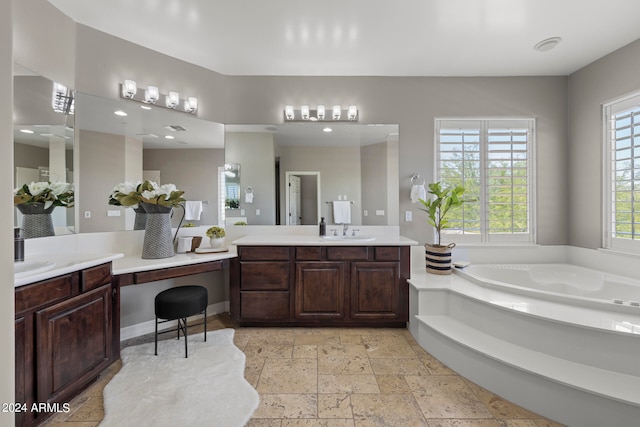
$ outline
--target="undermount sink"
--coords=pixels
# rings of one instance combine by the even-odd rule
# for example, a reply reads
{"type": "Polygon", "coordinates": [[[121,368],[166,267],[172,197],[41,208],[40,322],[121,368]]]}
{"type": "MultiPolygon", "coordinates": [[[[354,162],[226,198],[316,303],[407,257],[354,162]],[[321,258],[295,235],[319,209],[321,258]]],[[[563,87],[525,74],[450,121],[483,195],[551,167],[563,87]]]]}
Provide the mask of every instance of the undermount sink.
{"type": "Polygon", "coordinates": [[[28,276],[34,274],[41,273],[49,270],[55,267],[56,263],[51,261],[26,261],[22,262],[14,262],[14,278],[18,278],[28,276]]]}
{"type": "Polygon", "coordinates": [[[337,241],[345,240],[350,241],[354,240],[357,241],[373,241],[376,239],[374,236],[354,235],[356,236],[350,235],[343,236],[341,235],[333,236],[335,235],[331,235],[329,236],[322,236],[322,238],[326,240],[337,241]]]}

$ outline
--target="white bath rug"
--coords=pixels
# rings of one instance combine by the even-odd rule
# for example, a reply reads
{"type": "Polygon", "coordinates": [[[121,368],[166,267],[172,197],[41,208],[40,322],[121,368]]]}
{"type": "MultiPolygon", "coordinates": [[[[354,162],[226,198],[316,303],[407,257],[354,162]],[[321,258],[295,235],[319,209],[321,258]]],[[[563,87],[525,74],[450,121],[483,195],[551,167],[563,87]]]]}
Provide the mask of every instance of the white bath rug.
{"type": "Polygon", "coordinates": [[[158,342],[158,356],[154,356],[154,342],[126,348],[121,351],[122,368],[107,385],[104,390],[105,417],[100,426],[105,427],[149,426],[192,427],[201,426],[240,427],[246,424],[259,403],[259,394],[244,378],[245,356],[233,343],[234,329],[207,332],[207,342],[203,342],[203,334],[189,336],[189,358],[184,358],[184,340],[169,339],[158,342]]]}

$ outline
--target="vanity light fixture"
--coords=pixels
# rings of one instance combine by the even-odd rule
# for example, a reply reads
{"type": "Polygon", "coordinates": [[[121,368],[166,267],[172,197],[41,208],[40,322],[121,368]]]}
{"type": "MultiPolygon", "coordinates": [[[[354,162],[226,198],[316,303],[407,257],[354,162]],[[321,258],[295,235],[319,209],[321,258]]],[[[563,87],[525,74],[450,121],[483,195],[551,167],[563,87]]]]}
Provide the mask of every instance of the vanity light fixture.
{"type": "Polygon", "coordinates": [[[174,109],[179,105],[179,101],[180,101],[178,92],[169,92],[169,93],[165,98],[165,104],[167,108],[174,109]]]}
{"type": "Polygon", "coordinates": [[[353,121],[357,118],[357,113],[358,115],[357,108],[355,105],[352,105],[348,107],[348,112],[347,114],[348,120],[353,121]]]}
{"type": "Polygon", "coordinates": [[[159,99],[159,92],[157,87],[155,86],[148,86],[146,90],[145,91],[145,102],[153,104],[159,99]]]}
{"type": "Polygon", "coordinates": [[[308,105],[304,105],[302,106],[301,107],[301,116],[302,120],[309,120],[309,107],[308,105]]]}
{"type": "Polygon", "coordinates": [[[137,85],[135,81],[131,80],[125,80],[123,84],[122,85],[122,96],[125,98],[130,99],[134,97],[137,92],[137,85]]]}
{"type": "Polygon", "coordinates": [[[196,97],[189,97],[185,100],[184,104],[184,108],[185,112],[190,113],[195,112],[197,109],[198,101],[196,97]]]}
{"type": "Polygon", "coordinates": [[[118,116],[125,117],[127,116],[127,113],[121,110],[118,110],[113,113],[118,116]]]}
{"type": "MultiPolygon", "coordinates": [[[[166,94],[161,94],[157,86],[150,85],[143,91],[138,91],[136,82],[132,80],[125,80],[120,86],[120,94],[121,98],[138,102],[147,105],[151,104],[159,107],[181,111],[191,114],[197,115],[198,107],[198,98],[191,96],[181,100],[178,92],[171,91],[166,94]],[[161,97],[165,97],[164,102],[158,102],[161,97]]],[[[146,109],[151,109],[147,107],[146,109]]]]}
{"type": "Polygon", "coordinates": [[[317,105],[315,110],[310,109],[309,105],[302,105],[299,110],[295,110],[292,105],[286,105],[284,111],[284,117],[285,121],[309,121],[313,122],[322,121],[357,121],[359,117],[357,105],[350,105],[344,110],[341,105],[334,105],[329,112],[329,117],[327,117],[327,110],[323,104],[317,105]]]}
{"type": "Polygon", "coordinates": [[[21,129],[20,132],[27,134],[34,134],[34,131],[33,130],[25,129],[21,129]]]}
{"type": "Polygon", "coordinates": [[[294,120],[295,117],[294,112],[293,106],[289,105],[288,105],[286,106],[285,107],[285,119],[288,120],[294,120]]]}
{"type": "Polygon", "coordinates": [[[169,140],[175,139],[175,137],[171,135],[164,135],[166,136],[163,138],[167,139],[171,139],[169,140]]]}
{"type": "Polygon", "coordinates": [[[55,112],[66,114],[74,114],[74,99],[72,91],[65,86],[61,84],[55,82],[53,83],[52,100],[52,107],[55,112]]]}

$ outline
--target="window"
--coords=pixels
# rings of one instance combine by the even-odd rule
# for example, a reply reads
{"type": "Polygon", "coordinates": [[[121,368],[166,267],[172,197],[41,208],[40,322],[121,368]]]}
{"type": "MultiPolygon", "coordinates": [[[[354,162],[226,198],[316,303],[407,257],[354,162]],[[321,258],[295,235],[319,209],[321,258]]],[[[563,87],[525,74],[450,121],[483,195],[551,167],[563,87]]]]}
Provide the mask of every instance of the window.
{"type": "Polygon", "coordinates": [[[473,197],[477,201],[465,203],[461,208],[450,211],[448,215],[450,228],[444,231],[443,239],[459,242],[534,242],[534,220],[533,137],[534,119],[471,120],[436,119],[436,179],[449,186],[464,185],[467,197],[473,197]]]}
{"type": "Polygon", "coordinates": [[[604,109],[605,127],[605,191],[604,198],[605,202],[604,247],[623,250],[640,251],[640,95],[635,95],[628,98],[606,105],[604,109]]]}

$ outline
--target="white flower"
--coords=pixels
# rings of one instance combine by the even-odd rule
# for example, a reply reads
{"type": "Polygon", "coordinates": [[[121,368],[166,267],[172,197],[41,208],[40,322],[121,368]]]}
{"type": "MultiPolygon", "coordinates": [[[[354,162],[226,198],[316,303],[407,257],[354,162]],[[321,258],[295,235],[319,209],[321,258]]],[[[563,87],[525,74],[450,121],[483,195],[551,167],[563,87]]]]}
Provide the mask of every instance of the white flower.
{"type": "Polygon", "coordinates": [[[69,186],[70,185],[65,182],[53,182],[55,183],[51,183],[49,187],[50,187],[51,191],[56,197],[64,193],[69,190],[69,186]]]}
{"type": "Polygon", "coordinates": [[[115,186],[113,190],[114,195],[115,194],[120,193],[125,194],[129,194],[137,189],[138,185],[140,185],[142,181],[137,181],[136,183],[132,182],[127,182],[121,183],[115,186]]]}
{"type": "Polygon", "coordinates": [[[156,189],[156,193],[159,195],[170,195],[172,192],[177,191],[177,187],[173,184],[166,184],[162,185],[156,189]]]}
{"type": "Polygon", "coordinates": [[[156,191],[154,191],[144,190],[141,194],[141,196],[145,199],[155,199],[158,195],[156,191]]]}
{"type": "Polygon", "coordinates": [[[33,196],[34,196],[38,195],[49,188],[49,183],[47,182],[32,182],[28,185],[29,193],[33,196]]]}

